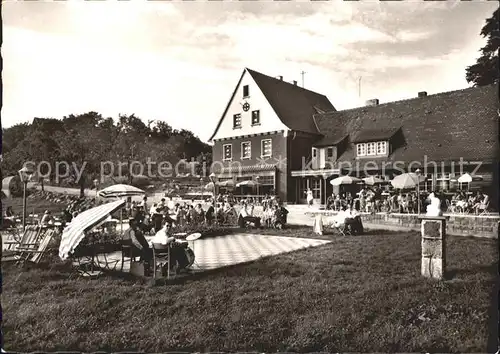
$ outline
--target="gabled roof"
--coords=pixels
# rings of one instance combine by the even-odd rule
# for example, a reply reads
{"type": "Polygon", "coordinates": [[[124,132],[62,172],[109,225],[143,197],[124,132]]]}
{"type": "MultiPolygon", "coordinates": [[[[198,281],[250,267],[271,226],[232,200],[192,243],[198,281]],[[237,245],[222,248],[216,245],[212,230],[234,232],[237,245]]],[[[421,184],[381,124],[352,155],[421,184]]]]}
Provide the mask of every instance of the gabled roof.
{"type": "Polygon", "coordinates": [[[379,129],[373,129],[361,130],[352,140],[353,143],[373,142],[374,141],[390,140],[400,128],[393,129],[395,128],[384,129],[383,127],[379,129]]]}
{"type": "Polygon", "coordinates": [[[292,130],[309,133],[318,134],[318,130],[314,121],[313,115],[318,113],[318,111],[329,112],[336,110],[326,96],[303,88],[288,82],[268,76],[253,70],[245,68],[225,109],[210,140],[214,138],[231,103],[246,71],[250,74],[261,91],[283,124],[292,130]]]}
{"type": "MultiPolygon", "coordinates": [[[[395,161],[422,161],[426,155],[428,161],[441,161],[458,160],[461,156],[465,161],[478,160],[497,160],[499,151],[498,140],[499,107],[498,98],[498,89],[496,85],[482,86],[384,104],[328,113],[314,116],[318,127],[325,139],[338,140],[348,135],[352,143],[359,135],[363,136],[371,134],[375,131],[382,132],[398,131],[400,128],[402,144],[396,147],[386,160],[395,161]]],[[[340,157],[338,161],[353,161],[356,157],[354,144],[350,144],[340,157]]]]}
{"type": "Polygon", "coordinates": [[[313,144],[313,146],[318,147],[330,146],[334,146],[339,144],[348,136],[339,137],[341,138],[334,136],[325,136],[321,138],[317,141],[317,142],[313,144]]]}

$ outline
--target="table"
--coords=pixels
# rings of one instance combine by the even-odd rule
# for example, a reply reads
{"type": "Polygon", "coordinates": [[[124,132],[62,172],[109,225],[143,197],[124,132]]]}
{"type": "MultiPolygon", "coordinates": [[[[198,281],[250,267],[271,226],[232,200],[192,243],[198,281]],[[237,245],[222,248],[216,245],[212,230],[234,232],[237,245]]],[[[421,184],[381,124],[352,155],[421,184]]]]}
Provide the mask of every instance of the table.
{"type": "Polygon", "coordinates": [[[186,237],[186,241],[191,241],[192,243],[193,252],[195,255],[194,265],[196,265],[200,270],[201,268],[196,261],[195,245],[195,241],[202,237],[202,234],[200,233],[193,233],[186,237]]]}

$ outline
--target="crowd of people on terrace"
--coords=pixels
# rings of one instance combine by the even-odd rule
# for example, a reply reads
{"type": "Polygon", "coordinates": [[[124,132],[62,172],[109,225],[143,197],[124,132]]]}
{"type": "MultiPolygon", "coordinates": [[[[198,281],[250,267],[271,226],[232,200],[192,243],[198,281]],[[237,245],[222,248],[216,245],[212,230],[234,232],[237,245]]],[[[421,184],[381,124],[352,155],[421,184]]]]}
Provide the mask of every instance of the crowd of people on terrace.
{"type": "Polygon", "coordinates": [[[206,201],[209,207],[204,209],[202,204],[194,201],[188,202],[175,202],[170,198],[162,198],[160,202],[149,204],[145,196],[141,202],[129,201],[125,209],[125,216],[136,221],[138,226],[145,232],[158,232],[166,224],[170,226],[210,226],[216,222],[220,225],[227,225],[244,227],[250,223],[260,228],[261,222],[270,227],[283,227],[286,223],[288,211],[283,207],[283,203],[275,196],[266,195],[262,202],[263,210],[262,215],[254,215],[254,209],[257,201],[250,197],[238,201],[229,193],[219,195],[206,201]]]}
{"type": "MultiPolygon", "coordinates": [[[[337,194],[332,193],[327,199],[326,204],[326,209],[337,211],[345,210],[347,207],[358,210],[370,213],[382,212],[405,213],[417,213],[419,208],[418,203],[420,203],[420,211],[425,210],[428,200],[429,192],[420,192],[418,196],[416,191],[405,192],[401,191],[384,191],[378,186],[362,188],[358,193],[352,194],[349,192],[337,194]]],[[[441,201],[441,205],[444,210],[453,213],[457,212],[462,213],[473,213],[478,214],[483,211],[488,209],[489,203],[489,196],[480,190],[475,193],[467,193],[463,191],[456,191],[450,199],[443,193],[433,192],[441,201]]]]}

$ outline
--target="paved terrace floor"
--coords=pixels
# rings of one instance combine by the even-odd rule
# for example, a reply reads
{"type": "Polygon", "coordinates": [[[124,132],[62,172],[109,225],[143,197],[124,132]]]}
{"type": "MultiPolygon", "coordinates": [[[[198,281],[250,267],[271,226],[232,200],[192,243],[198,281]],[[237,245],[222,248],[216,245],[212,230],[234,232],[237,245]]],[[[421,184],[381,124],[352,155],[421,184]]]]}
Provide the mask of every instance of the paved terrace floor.
{"type": "MultiPolygon", "coordinates": [[[[206,238],[202,238],[188,243],[194,251],[196,264],[192,267],[194,270],[201,271],[211,270],[228,266],[254,261],[264,257],[286,253],[306,248],[320,246],[331,242],[332,241],[314,239],[259,235],[257,234],[238,234],[206,238]]],[[[117,269],[121,267],[121,252],[114,252],[106,255],[107,262],[118,261],[117,269]]],[[[124,272],[130,272],[130,262],[125,262],[123,269],[124,272]]],[[[104,255],[100,255],[98,258],[99,264],[105,265],[104,255]]]]}

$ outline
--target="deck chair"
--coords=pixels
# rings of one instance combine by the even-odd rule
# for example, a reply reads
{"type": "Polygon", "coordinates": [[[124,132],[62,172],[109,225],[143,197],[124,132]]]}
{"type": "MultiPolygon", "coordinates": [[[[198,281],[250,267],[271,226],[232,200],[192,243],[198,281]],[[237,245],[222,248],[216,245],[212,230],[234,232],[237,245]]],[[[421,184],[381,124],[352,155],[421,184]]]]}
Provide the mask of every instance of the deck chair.
{"type": "MultiPolygon", "coordinates": [[[[21,238],[20,242],[14,242],[12,250],[12,260],[18,261],[26,256],[26,252],[34,250],[38,247],[38,242],[41,230],[41,228],[36,225],[31,225],[26,227],[21,238]]],[[[7,242],[8,244],[12,242],[7,242]]]]}
{"type": "Polygon", "coordinates": [[[40,239],[38,245],[38,247],[31,249],[25,251],[18,261],[18,263],[23,263],[28,261],[37,264],[40,262],[46,252],[51,241],[57,232],[57,230],[53,228],[49,228],[51,229],[46,229],[41,231],[40,235],[40,239]]]}
{"type": "Polygon", "coordinates": [[[349,229],[345,223],[334,222],[332,225],[332,228],[339,234],[343,236],[346,236],[351,235],[350,229],[349,229]]]}
{"type": "Polygon", "coordinates": [[[489,201],[485,202],[487,203],[482,203],[476,207],[476,211],[475,209],[476,215],[486,215],[488,213],[489,201]]]}
{"type": "Polygon", "coordinates": [[[18,241],[14,238],[10,240],[6,240],[2,243],[7,246],[9,250],[15,250],[19,247],[18,246],[32,242],[33,238],[35,237],[34,233],[38,233],[40,230],[37,226],[33,225],[28,225],[22,233],[18,241]]]}

